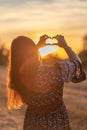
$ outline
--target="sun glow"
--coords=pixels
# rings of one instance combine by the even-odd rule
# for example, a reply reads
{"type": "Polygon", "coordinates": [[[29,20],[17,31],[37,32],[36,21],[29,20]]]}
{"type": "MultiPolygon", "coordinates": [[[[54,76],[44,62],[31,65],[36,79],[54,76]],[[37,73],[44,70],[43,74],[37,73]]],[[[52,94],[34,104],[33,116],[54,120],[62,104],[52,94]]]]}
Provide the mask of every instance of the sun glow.
{"type": "MultiPolygon", "coordinates": [[[[49,53],[50,54],[57,55],[55,56],[61,59],[65,59],[69,57],[68,56],[63,48],[62,48],[57,45],[54,45],[58,43],[57,42],[54,38],[53,40],[51,39],[47,39],[46,42],[46,46],[39,49],[39,53],[42,58],[46,57],[49,53]],[[50,45],[49,46],[49,44],[50,44],[50,45]]],[[[38,43],[38,42],[37,41],[37,43],[38,43]]]]}
{"type": "Polygon", "coordinates": [[[51,53],[53,53],[59,49],[57,46],[53,45],[49,46],[49,45],[42,48],[39,49],[39,50],[41,57],[45,56],[51,53]]]}
{"type": "Polygon", "coordinates": [[[57,40],[49,38],[46,40],[46,46],[39,49],[40,56],[43,57],[49,54],[57,52],[59,49],[60,48],[56,45],[54,44],[57,44],[57,40]],[[49,46],[49,44],[50,44],[50,45],[49,46]]]}

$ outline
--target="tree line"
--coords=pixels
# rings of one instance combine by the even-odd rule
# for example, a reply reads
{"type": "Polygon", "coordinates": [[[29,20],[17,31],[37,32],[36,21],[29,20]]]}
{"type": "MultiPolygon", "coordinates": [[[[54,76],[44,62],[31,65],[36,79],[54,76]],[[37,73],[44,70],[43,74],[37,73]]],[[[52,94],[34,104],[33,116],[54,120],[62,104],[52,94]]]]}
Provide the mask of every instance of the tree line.
{"type": "Polygon", "coordinates": [[[2,65],[7,66],[8,62],[9,51],[4,45],[0,45],[0,65],[2,65]]]}
{"type": "Polygon", "coordinates": [[[79,53],[79,57],[80,57],[84,68],[87,69],[87,33],[83,38],[83,47],[81,51],[79,53]]]}

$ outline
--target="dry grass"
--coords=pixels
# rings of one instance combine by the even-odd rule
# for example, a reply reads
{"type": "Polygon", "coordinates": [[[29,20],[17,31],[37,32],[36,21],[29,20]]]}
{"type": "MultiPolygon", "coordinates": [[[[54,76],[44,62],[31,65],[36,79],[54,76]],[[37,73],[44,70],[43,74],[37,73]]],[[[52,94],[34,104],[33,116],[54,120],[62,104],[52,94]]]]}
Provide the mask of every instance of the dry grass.
{"type": "MultiPolygon", "coordinates": [[[[68,110],[70,121],[72,129],[73,130],[87,130],[87,79],[86,81],[76,84],[71,83],[65,84],[64,91],[64,100],[68,110]]],[[[23,123],[25,110],[26,108],[26,106],[25,105],[22,109],[15,111],[8,111],[6,101],[7,103],[6,86],[6,81],[7,69],[4,67],[0,67],[0,130],[22,130],[23,123]]]]}

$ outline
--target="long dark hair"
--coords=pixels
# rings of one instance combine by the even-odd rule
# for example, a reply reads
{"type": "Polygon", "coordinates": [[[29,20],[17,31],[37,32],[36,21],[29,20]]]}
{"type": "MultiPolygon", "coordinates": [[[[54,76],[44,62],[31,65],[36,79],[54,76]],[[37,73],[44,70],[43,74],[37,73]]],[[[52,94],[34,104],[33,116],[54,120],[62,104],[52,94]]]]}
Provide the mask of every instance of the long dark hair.
{"type": "Polygon", "coordinates": [[[16,109],[20,108],[23,104],[24,103],[23,94],[24,94],[23,92],[24,90],[22,89],[24,89],[19,77],[19,70],[21,66],[28,57],[29,60],[30,56],[31,58],[34,52],[35,54],[35,45],[33,41],[31,39],[24,36],[20,36],[18,37],[12,41],[10,54],[9,61],[8,73],[7,80],[7,85],[8,101],[8,107],[9,109],[13,108],[16,109]]]}

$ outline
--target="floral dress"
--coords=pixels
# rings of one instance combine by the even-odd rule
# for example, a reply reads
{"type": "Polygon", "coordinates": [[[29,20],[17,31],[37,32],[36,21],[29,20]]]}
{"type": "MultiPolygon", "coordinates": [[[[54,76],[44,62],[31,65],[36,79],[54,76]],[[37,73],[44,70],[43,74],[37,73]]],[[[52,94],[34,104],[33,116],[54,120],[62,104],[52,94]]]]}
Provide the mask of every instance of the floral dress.
{"type": "Polygon", "coordinates": [[[63,92],[64,82],[70,82],[68,81],[77,82],[81,82],[83,79],[83,72],[81,66],[79,62],[75,61],[63,60],[65,61],[59,61],[52,65],[51,66],[47,65],[39,65],[37,72],[38,72],[36,78],[37,78],[37,82],[36,86],[41,88],[45,88],[47,91],[42,94],[33,95],[30,101],[30,105],[29,105],[26,111],[24,122],[23,130],[71,130],[70,128],[68,116],[67,111],[65,105],[63,101],[63,92]],[[30,106],[33,106],[34,110],[29,108],[31,107],[30,106]],[[34,111],[38,109],[37,108],[41,110],[39,111],[34,111]],[[50,110],[49,108],[56,108],[50,110]],[[45,110],[45,107],[47,111],[43,111],[45,110]],[[55,107],[56,106],[58,107],[55,107]]]}

